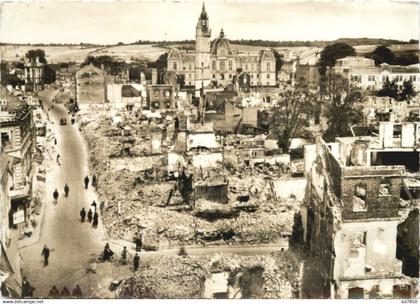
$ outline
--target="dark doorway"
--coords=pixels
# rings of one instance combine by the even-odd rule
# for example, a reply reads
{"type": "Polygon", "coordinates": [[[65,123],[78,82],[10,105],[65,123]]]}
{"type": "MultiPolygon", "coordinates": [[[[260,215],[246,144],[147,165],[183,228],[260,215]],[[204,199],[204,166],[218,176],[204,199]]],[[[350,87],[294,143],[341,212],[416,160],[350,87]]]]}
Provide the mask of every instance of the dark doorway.
{"type": "Polygon", "coordinates": [[[363,299],[364,297],[364,292],[363,288],[356,287],[354,288],[350,288],[348,291],[348,299],[363,299]]]}

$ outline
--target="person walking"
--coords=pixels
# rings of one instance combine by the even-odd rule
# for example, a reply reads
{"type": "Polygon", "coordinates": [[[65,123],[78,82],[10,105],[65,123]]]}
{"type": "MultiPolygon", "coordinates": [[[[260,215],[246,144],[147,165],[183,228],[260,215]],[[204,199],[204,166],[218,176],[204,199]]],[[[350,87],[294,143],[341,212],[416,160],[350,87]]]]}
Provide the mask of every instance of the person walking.
{"type": "Polygon", "coordinates": [[[136,252],[140,252],[141,251],[142,243],[142,237],[141,230],[140,232],[136,232],[134,237],[134,241],[136,246],[136,252]]]}
{"type": "Polygon", "coordinates": [[[58,165],[60,165],[60,162],[61,158],[60,154],[57,154],[56,159],[58,165]]]}
{"type": "Polygon", "coordinates": [[[103,253],[103,260],[104,262],[111,259],[112,255],[113,255],[113,251],[110,248],[109,243],[106,243],[103,253]]]}
{"type": "Polygon", "coordinates": [[[93,214],[92,209],[90,209],[87,215],[88,221],[90,224],[92,222],[93,214]]]}
{"type": "Polygon", "coordinates": [[[94,209],[92,210],[95,214],[97,211],[97,204],[94,200],[91,205],[91,209],[94,209]]]}
{"type": "Polygon", "coordinates": [[[53,286],[52,287],[52,288],[49,293],[49,297],[52,298],[58,298],[60,294],[59,295],[59,291],[55,285],[53,286]]]}
{"type": "Polygon", "coordinates": [[[66,286],[65,285],[60,293],[60,297],[63,298],[68,298],[70,297],[70,293],[66,286]]]}
{"type": "Polygon", "coordinates": [[[96,211],[93,216],[92,226],[93,228],[97,228],[98,224],[98,214],[96,211]]]}
{"type": "Polygon", "coordinates": [[[70,191],[68,184],[67,186],[67,182],[64,187],[65,197],[67,198],[69,193],[69,189],[70,191]]]}
{"type": "Polygon", "coordinates": [[[54,138],[54,144],[57,145],[57,140],[58,139],[54,138]]]}
{"type": "Polygon", "coordinates": [[[96,191],[97,185],[97,179],[96,175],[93,175],[92,180],[92,186],[96,191]]]}
{"type": "Polygon", "coordinates": [[[136,252],[134,257],[133,260],[133,271],[136,272],[139,268],[139,264],[140,258],[137,252],[136,252]]]}
{"type": "Polygon", "coordinates": [[[56,204],[59,196],[58,190],[56,188],[55,191],[53,193],[53,197],[55,201],[56,204]]]}
{"type": "Polygon", "coordinates": [[[84,180],[85,188],[86,189],[88,189],[89,182],[89,178],[87,175],[84,180]]]}
{"type": "Polygon", "coordinates": [[[83,296],[81,289],[79,285],[80,284],[76,284],[76,286],[73,290],[72,292],[72,296],[76,298],[82,298],[83,296]]]}
{"type": "Polygon", "coordinates": [[[29,297],[33,297],[33,291],[36,289],[32,286],[31,286],[29,282],[28,282],[26,277],[23,277],[22,284],[22,298],[29,297]]]}
{"type": "Polygon", "coordinates": [[[80,212],[80,216],[82,224],[84,221],[85,223],[86,212],[84,208],[82,208],[80,212]]]}
{"type": "Polygon", "coordinates": [[[127,263],[127,254],[128,252],[126,246],[124,246],[122,251],[121,254],[121,263],[124,265],[128,264],[127,263]]]}
{"type": "Polygon", "coordinates": [[[42,256],[44,257],[44,266],[45,268],[48,264],[48,260],[50,253],[50,249],[46,246],[48,245],[44,245],[41,255],[42,256]]]}

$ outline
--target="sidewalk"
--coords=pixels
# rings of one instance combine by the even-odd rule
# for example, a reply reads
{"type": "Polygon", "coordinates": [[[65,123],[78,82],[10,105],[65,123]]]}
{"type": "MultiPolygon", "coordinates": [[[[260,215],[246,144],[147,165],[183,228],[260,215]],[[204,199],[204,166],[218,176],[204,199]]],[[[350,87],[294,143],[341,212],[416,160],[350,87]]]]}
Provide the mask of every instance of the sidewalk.
{"type": "Polygon", "coordinates": [[[39,168],[46,171],[45,177],[47,176],[47,172],[51,170],[54,165],[53,156],[56,150],[53,144],[54,133],[52,127],[52,125],[49,121],[47,124],[47,133],[45,137],[45,144],[44,159],[41,165],[36,164],[33,179],[33,200],[37,195],[41,204],[40,213],[33,216],[32,220],[35,220],[37,223],[36,227],[32,227],[32,233],[31,237],[25,237],[18,242],[18,248],[19,250],[33,245],[38,242],[41,236],[41,232],[44,221],[44,217],[48,194],[46,192],[46,181],[39,181],[37,178],[39,168]]]}

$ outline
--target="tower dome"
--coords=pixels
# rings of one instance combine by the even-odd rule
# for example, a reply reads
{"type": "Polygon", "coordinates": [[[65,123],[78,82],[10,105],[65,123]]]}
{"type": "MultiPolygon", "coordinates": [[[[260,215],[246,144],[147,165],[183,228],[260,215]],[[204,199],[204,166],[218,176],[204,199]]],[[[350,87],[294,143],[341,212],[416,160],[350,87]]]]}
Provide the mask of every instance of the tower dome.
{"type": "Polygon", "coordinates": [[[228,54],[229,54],[233,53],[232,52],[229,40],[225,38],[225,36],[223,28],[222,28],[220,32],[219,37],[214,40],[212,45],[211,52],[212,55],[217,55],[218,50],[221,48],[227,49],[226,50],[228,54]]]}

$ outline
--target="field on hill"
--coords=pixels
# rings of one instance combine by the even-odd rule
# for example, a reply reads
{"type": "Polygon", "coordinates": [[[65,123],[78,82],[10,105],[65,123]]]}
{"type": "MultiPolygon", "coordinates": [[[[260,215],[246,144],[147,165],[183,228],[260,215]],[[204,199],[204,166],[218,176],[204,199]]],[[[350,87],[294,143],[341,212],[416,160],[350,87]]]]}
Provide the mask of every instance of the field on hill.
{"type": "MultiPolygon", "coordinates": [[[[78,63],[83,62],[88,55],[94,56],[107,55],[116,58],[128,61],[133,60],[141,60],[154,61],[162,54],[172,47],[176,47],[181,48],[186,46],[193,47],[192,43],[186,44],[177,43],[172,45],[168,43],[168,48],[155,46],[151,44],[129,45],[125,45],[105,47],[64,46],[36,46],[30,45],[22,46],[8,45],[0,46],[0,55],[2,60],[9,61],[17,61],[21,59],[28,50],[37,48],[44,49],[46,53],[48,62],[53,63],[68,62],[73,61],[78,63]]],[[[292,53],[300,56],[304,63],[307,61],[312,64],[314,55],[322,51],[322,48],[316,47],[302,47],[274,47],[278,52],[285,55],[292,53]]],[[[397,54],[413,52],[418,52],[418,44],[403,44],[401,45],[389,45],[390,49],[397,54]]],[[[232,49],[245,53],[249,52],[254,53],[267,48],[263,46],[256,46],[236,44],[232,44],[232,49]]],[[[362,55],[373,51],[378,45],[361,45],[355,47],[358,54],[362,55]]]]}
{"type": "Polygon", "coordinates": [[[9,61],[19,61],[25,54],[28,50],[35,49],[43,49],[47,56],[47,61],[50,63],[56,63],[73,61],[78,63],[83,62],[88,55],[96,56],[107,55],[120,59],[129,60],[132,58],[143,60],[156,60],[160,55],[166,51],[166,49],[155,47],[152,45],[129,45],[106,47],[102,47],[88,48],[80,46],[40,46],[26,45],[24,46],[7,45],[3,46],[0,46],[0,55],[2,60],[9,61]]]}
{"type": "MultiPolygon", "coordinates": [[[[419,48],[418,44],[400,44],[394,45],[396,44],[392,45],[389,45],[388,48],[393,52],[396,54],[410,52],[418,52],[419,48]]],[[[375,48],[379,46],[380,45],[359,45],[361,46],[356,46],[354,47],[357,53],[362,54],[368,53],[373,51],[375,48]]]]}
{"type": "Polygon", "coordinates": [[[158,47],[151,45],[122,45],[120,46],[115,46],[102,48],[95,51],[89,54],[94,56],[107,55],[127,61],[133,59],[143,60],[154,61],[162,54],[168,50],[158,47]]]}
{"type": "Polygon", "coordinates": [[[8,45],[4,46],[0,46],[0,55],[2,60],[9,61],[18,61],[24,56],[26,52],[32,49],[42,49],[45,51],[48,63],[54,63],[74,61],[75,62],[83,62],[89,53],[96,50],[96,48],[87,48],[80,46],[39,46],[27,45],[23,46],[8,45]]]}

